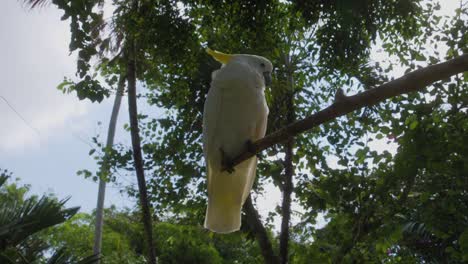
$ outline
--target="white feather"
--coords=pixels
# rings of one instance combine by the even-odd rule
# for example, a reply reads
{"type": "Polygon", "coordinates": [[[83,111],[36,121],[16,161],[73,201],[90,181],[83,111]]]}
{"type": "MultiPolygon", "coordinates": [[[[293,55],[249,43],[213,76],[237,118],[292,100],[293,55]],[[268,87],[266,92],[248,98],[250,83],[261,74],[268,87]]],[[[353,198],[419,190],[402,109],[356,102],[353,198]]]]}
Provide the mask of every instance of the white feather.
{"type": "Polygon", "coordinates": [[[268,61],[261,57],[245,55],[236,55],[233,61],[213,73],[211,86],[205,103],[203,127],[203,135],[204,153],[207,167],[208,181],[208,206],[205,221],[205,227],[215,232],[227,233],[239,230],[241,221],[241,209],[251,190],[256,175],[257,157],[245,161],[235,167],[234,173],[221,172],[221,147],[228,158],[232,158],[245,149],[247,140],[254,141],[264,136],[266,129],[268,110],[265,100],[264,91],[265,87],[262,73],[255,66],[253,60],[257,61],[261,59],[268,61]]]}

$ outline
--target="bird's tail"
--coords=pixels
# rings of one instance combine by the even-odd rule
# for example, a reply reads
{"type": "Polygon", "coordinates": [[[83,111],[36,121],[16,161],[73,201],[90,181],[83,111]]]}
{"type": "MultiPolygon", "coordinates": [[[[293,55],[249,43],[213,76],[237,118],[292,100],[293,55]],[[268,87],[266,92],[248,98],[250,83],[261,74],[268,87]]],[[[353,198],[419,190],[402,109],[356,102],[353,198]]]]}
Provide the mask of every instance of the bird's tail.
{"type": "Polygon", "coordinates": [[[241,211],[243,204],[248,196],[252,187],[253,182],[255,178],[257,159],[254,157],[236,166],[234,172],[230,174],[227,172],[215,172],[208,167],[209,179],[209,197],[204,226],[212,231],[219,233],[230,233],[239,230],[241,225],[241,211]]]}
{"type": "Polygon", "coordinates": [[[240,229],[241,223],[241,203],[239,202],[228,201],[220,199],[209,199],[206,214],[204,226],[208,229],[214,232],[221,233],[229,233],[234,232],[240,229]]]}

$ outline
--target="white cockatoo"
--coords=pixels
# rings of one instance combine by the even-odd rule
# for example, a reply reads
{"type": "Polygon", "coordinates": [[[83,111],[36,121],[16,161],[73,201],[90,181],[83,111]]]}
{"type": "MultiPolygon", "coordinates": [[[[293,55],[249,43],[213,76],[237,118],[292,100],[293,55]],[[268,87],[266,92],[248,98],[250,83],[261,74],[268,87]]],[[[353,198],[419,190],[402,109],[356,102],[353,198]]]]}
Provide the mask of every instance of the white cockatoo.
{"type": "Polygon", "coordinates": [[[248,144],[265,136],[267,125],[268,107],[266,103],[264,91],[266,86],[271,83],[272,64],[269,60],[261,56],[242,54],[227,54],[207,49],[208,53],[215,59],[223,64],[221,68],[213,72],[211,86],[204,107],[203,130],[203,146],[207,169],[208,193],[208,204],[204,226],[209,230],[220,233],[230,233],[240,229],[241,221],[241,209],[251,190],[256,175],[257,157],[253,157],[237,165],[229,171],[223,171],[223,167],[230,166],[225,162],[246,150],[248,144]]]}

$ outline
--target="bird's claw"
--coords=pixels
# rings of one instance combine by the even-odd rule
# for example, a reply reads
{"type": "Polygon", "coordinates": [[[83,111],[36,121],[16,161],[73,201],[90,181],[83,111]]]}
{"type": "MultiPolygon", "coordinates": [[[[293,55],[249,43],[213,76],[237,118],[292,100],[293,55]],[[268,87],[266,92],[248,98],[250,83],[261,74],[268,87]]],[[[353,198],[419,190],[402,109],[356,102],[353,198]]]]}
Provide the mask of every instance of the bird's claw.
{"type": "Polygon", "coordinates": [[[222,169],[227,171],[227,172],[231,174],[232,173],[236,170],[234,170],[234,165],[232,161],[228,158],[226,154],[222,148],[219,148],[219,149],[221,153],[221,161],[222,169]]]}

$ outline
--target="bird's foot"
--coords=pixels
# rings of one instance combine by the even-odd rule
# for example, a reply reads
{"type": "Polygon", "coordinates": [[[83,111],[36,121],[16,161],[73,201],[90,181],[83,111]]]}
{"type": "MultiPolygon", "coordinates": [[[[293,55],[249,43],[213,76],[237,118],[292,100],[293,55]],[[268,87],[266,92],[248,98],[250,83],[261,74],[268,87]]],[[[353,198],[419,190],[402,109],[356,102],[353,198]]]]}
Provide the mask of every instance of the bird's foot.
{"type": "Polygon", "coordinates": [[[258,152],[257,154],[256,148],[252,141],[249,138],[249,141],[248,139],[246,143],[247,149],[247,151],[251,153],[256,155],[258,157],[256,158],[261,158],[261,156],[258,152]]]}
{"type": "Polygon", "coordinates": [[[232,173],[236,170],[234,170],[234,165],[232,161],[226,154],[222,148],[219,148],[221,155],[222,170],[226,170],[227,172],[231,174],[232,173]]]}

